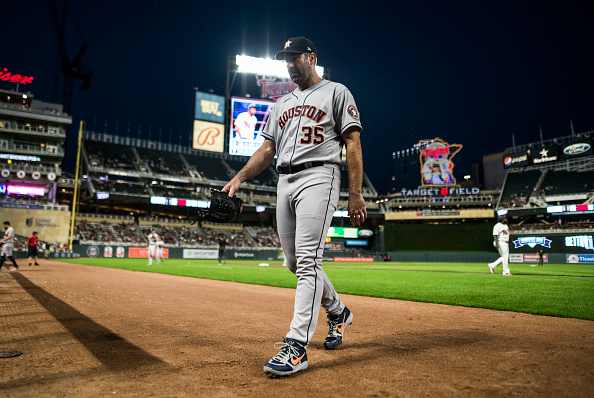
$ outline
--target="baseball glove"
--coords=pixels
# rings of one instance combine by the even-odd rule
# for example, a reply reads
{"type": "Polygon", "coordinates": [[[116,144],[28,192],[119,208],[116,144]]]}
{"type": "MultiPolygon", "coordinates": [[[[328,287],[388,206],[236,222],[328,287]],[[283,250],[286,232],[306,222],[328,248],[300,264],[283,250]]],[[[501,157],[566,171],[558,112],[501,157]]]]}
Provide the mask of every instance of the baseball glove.
{"type": "Polygon", "coordinates": [[[233,221],[241,214],[243,207],[243,201],[234,195],[233,197],[229,197],[228,193],[215,189],[211,189],[211,198],[210,207],[207,209],[197,209],[197,217],[193,224],[199,221],[203,221],[203,220],[220,223],[225,223],[233,221]]]}

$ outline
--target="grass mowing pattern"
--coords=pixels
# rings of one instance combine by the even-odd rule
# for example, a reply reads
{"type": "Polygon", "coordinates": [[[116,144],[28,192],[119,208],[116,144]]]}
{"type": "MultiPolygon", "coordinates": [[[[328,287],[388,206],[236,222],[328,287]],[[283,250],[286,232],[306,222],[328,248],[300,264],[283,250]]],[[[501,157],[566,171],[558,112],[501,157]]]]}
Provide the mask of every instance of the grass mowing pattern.
{"type": "MultiPolygon", "coordinates": [[[[532,267],[528,264],[509,264],[514,276],[508,277],[501,276],[501,265],[496,275],[491,275],[486,264],[430,263],[337,263],[325,265],[325,270],[339,293],[376,297],[501,310],[553,316],[594,320],[594,266],[585,264],[570,264],[564,265],[548,264],[542,267],[532,267]]],[[[295,288],[297,280],[293,274],[285,268],[255,266],[258,262],[232,261],[220,266],[213,260],[168,260],[163,264],[147,266],[147,259],[120,259],[81,258],[77,259],[60,259],[60,261],[96,266],[236,282],[279,287],[295,288]]]]}

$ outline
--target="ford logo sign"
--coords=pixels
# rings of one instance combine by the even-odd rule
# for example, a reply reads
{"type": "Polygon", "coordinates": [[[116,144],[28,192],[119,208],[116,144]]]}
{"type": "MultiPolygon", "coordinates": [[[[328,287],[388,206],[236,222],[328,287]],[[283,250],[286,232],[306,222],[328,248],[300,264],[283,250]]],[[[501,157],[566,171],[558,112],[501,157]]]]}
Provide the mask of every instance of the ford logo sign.
{"type": "Polygon", "coordinates": [[[563,149],[564,154],[569,155],[578,155],[586,152],[591,148],[590,144],[586,143],[578,143],[570,145],[563,149]]]}
{"type": "Polygon", "coordinates": [[[358,234],[360,238],[361,237],[369,237],[373,235],[373,231],[368,229],[361,229],[358,234]]]}

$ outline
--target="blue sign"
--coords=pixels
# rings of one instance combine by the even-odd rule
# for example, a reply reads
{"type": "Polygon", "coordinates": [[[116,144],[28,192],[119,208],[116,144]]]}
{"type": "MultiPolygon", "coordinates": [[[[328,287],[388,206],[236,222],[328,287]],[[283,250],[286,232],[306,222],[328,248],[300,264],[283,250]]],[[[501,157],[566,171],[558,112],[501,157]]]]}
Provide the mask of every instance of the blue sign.
{"type": "Polygon", "coordinates": [[[551,242],[553,242],[545,237],[519,237],[517,240],[513,241],[516,249],[525,245],[533,248],[537,245],[541,245],[541,246],[546,248],[550,248],[551,242]]]}
{"type": "Polygon", "coordinates": [[[568,254],[567,253],[566,258],[567,263],[594,263],[594,254],[568,254]]]}
{"type": "Polygon", "coordinates": [[[345,242],[347,247],[348,246],[368,246],[368,241],[366,240],[356,240],[348,239],[345,242]]]}
{"type": "Polygon", "coordinates": [[[198,120],[209,121],[224,124],[225,122],[225,98],[222,96],[204,93],[200,92],[196,92],[195,103],[195,114],[194,119],[198,120]]]}

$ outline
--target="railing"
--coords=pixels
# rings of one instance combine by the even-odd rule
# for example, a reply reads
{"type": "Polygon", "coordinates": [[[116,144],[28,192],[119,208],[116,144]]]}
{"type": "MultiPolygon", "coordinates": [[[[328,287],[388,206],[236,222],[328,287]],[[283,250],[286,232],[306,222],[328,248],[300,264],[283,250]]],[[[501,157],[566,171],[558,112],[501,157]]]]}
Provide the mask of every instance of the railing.
{"type": "Polygon", "coordinates": [[[60,147],[53,148],[50,150],[45,147],[40,147],[27,145],[17,144],[9,144],[7,145],[2,145],[2,149],[14,150],[15,151],[20,151],[28,154],[33,153],[45,155],[59,155],[64,156],[64,149],[60,147]]]}
{"type": "Polygon", "coordinates": [[[531,235],[538,234],[561,233],[586,233],[591,234],[594,228],[591,227],[587,228],[554,228],[546,229],[548,228],[539,229],[535,229],[517,230],[511,229],[509,234],[523,234],[521,235],[527,234],[531,235]]]}
{"type": "Polygon", "coordinates": [[[23,170],[29,174],[36,171],[45,174],[53,172],[59,177],[62,173],[62,169],[58,165],[57,167],[38,165],[33,165],[29,164],[25,165],[13,164],[3,165],[3,168],[7,168],[12,171],[23,170]]]}
{"type": "Polygon", "coordinates": [[[576,135],[572,135],[560,137],[532,143],[521,145],[516,146],[508,148],[505,151],[506,154],[512,154],[518,152],[524,151],[533,148],[539,148],[543,146],[561,145],[567,143],[573,142],[580,139],[588,139],[594,131],[588,131],[576,135]]]}
{"type": "Polygon", "coordinates": [[[63,128],[55,127],[45,127],[42,129],[36,128],[33,126],[20,125],[12,122],[8,123],[0,120],[0,131],[19,133],[20,134],[24,132],[37,135],[54,137],[61,138],[66,138],[66,132],[63,128]]]}
{"type": "Polygon", "coordinates": [[[117,215],[105,214],[83,213],[78,213],[76,217],[78,218],[76,219],[104,219],[126,221],[130,222],[134,222],[134,217],[125,215],[117,215]]]}
{"type": "Polygon", "coordinates": [[[462,196],[458,197],[454,196],[440,197],[417,197],[391,198],[388,204],[421,204],[444,203],[481,203],[485,202],[489,203],[493,203],[496,201],[496,197],[489,195],[480,195],[475,196],[462,196]]]}
{"type": "Polygon", "coordinates": [[[64,112],[60,112],[52,108],[48,108],[47,110],[36,108],[31,108],[20,105],[9,104],[5,103],[1,103],[0,108],[9,109],[37,114],[43,115],[47,115],[59,117],[67,118],[71,119],[71,116],[64,112]]]}

